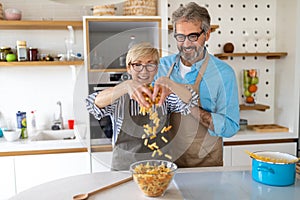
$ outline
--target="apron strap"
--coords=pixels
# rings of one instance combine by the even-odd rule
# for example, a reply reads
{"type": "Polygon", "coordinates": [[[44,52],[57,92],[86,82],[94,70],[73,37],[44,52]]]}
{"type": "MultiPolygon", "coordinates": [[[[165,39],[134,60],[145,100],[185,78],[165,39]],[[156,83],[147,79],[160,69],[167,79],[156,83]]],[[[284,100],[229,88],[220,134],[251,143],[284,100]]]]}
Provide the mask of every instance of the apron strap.
{"type": "Polygon", "coordinates": [[[210,56],[211,55],[207,54],[205,59],[201,67],[195,82],[193,86],[192,84],[193,89],[199,94],[200,94],[199,87],[199,85],[207,68],[208,63],[210,56]]]}
{"type": "MultiPolygon", "coordinates": [[[[200,92],[199,89],[200,83],[207,68],[208,63],[210,58],[210,55],[207,53],[204,61],[203,64],[202,64],[197,77],[195,83],[192,85],[191,86],[194,91],[200,96],[200,92]]],[[[170,76],[176,63],[175,61],[170,68],[166,77],[169,78],[170,78],[170,76]]],[[[198,106],[201,107],[201,103],[199,99],[198,104],[198,106]]],[[[179,59],[176,58],[177,62],[178,61],[177,63],[179,63],[179,59]]],[[[178,57],[180,58],[179,55],[178,57]]]]}
{"type": "Polygon", "coordinates": [[[167,75],[165,76],[168,78],[170,78],[170,76],[174,67],[176,63],[177,62],[174,62],[169,70],[167,75]]]}

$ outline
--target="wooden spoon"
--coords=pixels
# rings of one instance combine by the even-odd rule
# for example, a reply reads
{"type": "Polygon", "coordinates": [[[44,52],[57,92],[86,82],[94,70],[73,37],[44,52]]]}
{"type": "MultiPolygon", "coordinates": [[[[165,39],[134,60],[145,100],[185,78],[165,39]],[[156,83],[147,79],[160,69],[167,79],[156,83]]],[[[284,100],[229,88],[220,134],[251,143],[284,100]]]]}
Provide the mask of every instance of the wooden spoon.
{"type": "Polygon", "coordinates": [[[114,183],[103,187],[88,193],[80,194],[73,196],[73,200],[85,200],[89,198],[89,196],[96,194],[98,192],[103,191],[107,189],[109,189],[122,184],[132,180],[134,178],[131,176],[129,177],[124,179],[116,182],[114,183]]]}

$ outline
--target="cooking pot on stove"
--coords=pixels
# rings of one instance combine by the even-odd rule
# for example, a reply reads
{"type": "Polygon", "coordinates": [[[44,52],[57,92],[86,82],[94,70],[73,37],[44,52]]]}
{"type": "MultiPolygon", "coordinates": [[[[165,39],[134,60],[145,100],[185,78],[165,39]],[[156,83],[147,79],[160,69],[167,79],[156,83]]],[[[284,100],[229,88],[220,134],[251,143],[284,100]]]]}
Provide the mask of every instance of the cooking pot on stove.
{"type": "Polygon", "coordinates": [[[252,159],[252,177],[254,180],[263,184],[274,186],[286,186],[291,185],[295,183],[296,171],[296,164],[299,160],[298,158],[292,155],[286,153],[267,151],[262,151],[258,152],[254,152],[251,157],[252,159]]]}

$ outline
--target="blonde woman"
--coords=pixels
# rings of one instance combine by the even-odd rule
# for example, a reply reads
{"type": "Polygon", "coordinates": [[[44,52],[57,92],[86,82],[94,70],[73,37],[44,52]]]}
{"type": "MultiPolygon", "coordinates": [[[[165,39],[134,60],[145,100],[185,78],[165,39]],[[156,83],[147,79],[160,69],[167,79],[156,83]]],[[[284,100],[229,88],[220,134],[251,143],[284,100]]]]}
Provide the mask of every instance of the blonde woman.
{"type": "MultiPolygon", "coordinates": [[[[152,157],[152,151],[143,144],[142,136],[144,127],[142,126],[149,123],[149,117],[139,114],[140,108],[138,103],[135,99],[144,99],[144,97],[136,96],[143,93],[151,98],[152,94],[148,87],[153,81],[158,69],[159,55],[158,50],[148,43],[142,43],[134,45],[128,52],[126,59],[127,71],[131,76],[132,80],[127,80],[115,86],[102,91],[91,94],[86,98],[87,110],[98,120],[106,116],[110,116],[113,126],[113,130],[112,143],[113,147],[112,170],[128,170],[131,163],[140,160],[157,158],[163,159],[165,158],[152,157]]],[[[163,127],[168,125],[168,113],[175,112],[185,115],[190,113],[190,108],[197,105],[198,96],[194,91],[174,82],[167,78],[163,77],[156,81],[170,89],[173,93],[168,96],[161,106],[156,108],[160,121],[160,125],[157,130],[158,133],[163,127]]],[[[164,144],[157,141],[163,151],[167,151],[167,148],[164,148],[164,144]]]]}

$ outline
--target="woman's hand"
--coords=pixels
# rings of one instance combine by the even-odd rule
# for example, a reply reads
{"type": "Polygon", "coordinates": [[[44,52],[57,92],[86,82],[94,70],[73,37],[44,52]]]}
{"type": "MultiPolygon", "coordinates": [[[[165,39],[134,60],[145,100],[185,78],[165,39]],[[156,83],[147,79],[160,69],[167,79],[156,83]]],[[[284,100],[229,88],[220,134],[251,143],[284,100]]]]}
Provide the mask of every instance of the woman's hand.
{"type": "Polygon", "coordinates": [[[152,93],[148,87],[149,86],[145,85],[133,80],[127,80],[129,81],[125,81],[126,87],[125,85],[128,95],[129,93],[130,98],[131,98],[137,101],[140,105],[140,106],[147,107],[147,108],[151,105],[146,101],[145,96],[146,94],[151,100],[152,98],[152,93]]]}

